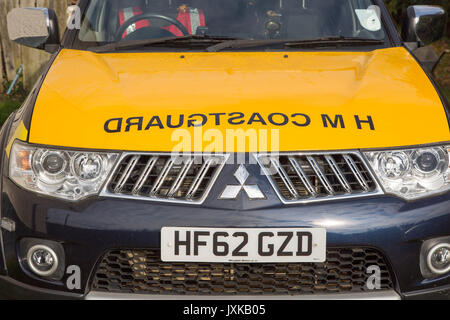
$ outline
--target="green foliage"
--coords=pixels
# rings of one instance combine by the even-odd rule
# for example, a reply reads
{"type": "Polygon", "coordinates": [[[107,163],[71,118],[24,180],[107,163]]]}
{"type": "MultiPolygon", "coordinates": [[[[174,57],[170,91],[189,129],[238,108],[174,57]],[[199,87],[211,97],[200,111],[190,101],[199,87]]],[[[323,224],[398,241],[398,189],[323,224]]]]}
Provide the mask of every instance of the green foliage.
{"type": "Polygon", "coordinates": [[[446,95],[448,101],[450,101],[450,88],[444,88],[444,92],[446,95]]]}
{"type": "Polygon", "coordinates": [[[7,100],[0,96],[0,128],[12,112],[16,110],[20,105],[20,102],[16,100],[7,100]]]}
{"type": "MultiPolygon", "coordinates": [[[[27,96],[28,95],[28,91],[24,88],[23,82],[19,79],[19,80],[15,85],[12,91],[8,97],[7,98],[20,101],[24,100],[27,96]]],[[[2,87],[3,85],[3,92],[7,92],[7,91],[11,84],[11,81],[5,81],[2,83],[2,87]]],[[[1,93],[2,91],[2,90],[0,90],[1,93]]],[[[1,95],[0,98],[1,100],[1,95]]]]}
{"type": "Polygon", "coordinates": [[[11,82],[9,81],[5,81],[0,85],[3,87],[0,91],[0,128],[6,120],[10,114],[20,107],[21,103],[24,101],[28,94],[27,90],[23,86],[22,81],[18,81],[9,96],[2,92],[6,92],[10,86],[11,82]]]}

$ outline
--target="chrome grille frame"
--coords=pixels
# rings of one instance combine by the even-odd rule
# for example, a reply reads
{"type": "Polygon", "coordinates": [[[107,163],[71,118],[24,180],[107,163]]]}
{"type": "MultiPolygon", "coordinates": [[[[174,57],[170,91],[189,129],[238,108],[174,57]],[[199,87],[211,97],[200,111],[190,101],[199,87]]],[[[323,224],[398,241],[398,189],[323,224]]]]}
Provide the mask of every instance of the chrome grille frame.
{"type": "Polygon", "coordinates": [[[343,151],[309,152],[291,152],[269,153],[262,153],[254,154],[255,159],[282,203],[287,205],[292,204],[300,204],[317,203],[338,200],[370,197],[385,194],[370,166],[363,155],[359,151],[353,150],[345,150],[343,151]],[[286,198],[282,193],[261,159],[268,156],[273,166],[274,164],[278,173],[285,184],[292,194],[298,196],[297,191],[277,159],[279,157],[288,157],[289,160],[299,179],[303,184],[308,192],[314,195],[308,198],[296,199],[291,200],[286,198]],[[329,192],[329,196],[323,196],[317,197],[313,187],[298,162],[290,157],[301,156],[306,157],[311,167],[317,174],[325,189],[329,192]],[[345,194],[339,195],[335,194],[329,189],[330,185],[326,177],[318,166],[313,156],[319,156],[324,157],[344,189],[347,190],[345,194]],[[334,155],[338,155],[342,156],[365,192],[355,193],[350,193],[350,187],[344,176],[332,157],[334,155]],[[366,182],[359,171],[353,160],[349,155],[354,155],[360,160],[375,185],[374,190],[370,191],[366,182]]]}
{"type": "MultiPolygon", "coordinates": [[[[356,150],[342,151],[310,152],[251,153],[251,155],[254,159],[268,180],[281,202],[286,205],[293,204],[302,204],[368,197],[385,194],[370,166],[364,156],[356,150]],[[271,157],[271,161],[273,165],[281,170],[280,175],[281,178],[287,179],[285,183],[286,187],[291,186],[291,192],[297,193],[296,189],[280,164],[277,157],[294,157],[297,156],[305,156],[313,170],[319,173],[318,178],[322,183],[324,188],[329,191],[329,195],[316,197],[314,186],[310,182],[302,168],[295,159],[289,159],[291,165],[307,191],[314,196],[307,198],[290,200],[285,198],[278,186],[267,170],[260,158],[267,157],[271,157]],[[335,162],[332,155],[339,155],[343,157],[355,177],[360,182],[362,189],[369,190],[367,185],[359,172],[357,167],[349,155],[354,155],[360,160],[375,186],[374,190],[356,193],[351,193],[351,188],[345,178],[339,167],[335,162]],[[323,157],[346,192],[345,194],[339,195],[333,193],[330,184],[325,175],[321,170],[316,161],[312,156],[319,156],[323,157]]],[[[113,169],[99,196],[102,197],[180,204],[200,205],[204,203],[231,155],[230,153],[216,154],[193,153],[181,154],[149,152],[123,152],[113,169]],[[151,171],[156,163],[158,157],[169,157],[167,156],[186,157],[215,157],[222,158],[222,160],[201,197],[197,200],[177,199],[172,197],[177,184],[181,182],[189,170],[193,163],[189,162],[185,164],[171,189],[168,193],[169,198],[165,198],[152,196],[158,191],[152,190],[152,195],[146,196],[138,195],[136,190],[139,190],[139,186],[145,182],[146,170],[151,171]],[[152,156],[130,195],[111,192],[108,188],[112,181],[117,171],[125,158],[130,156],[134,158],[141,156],[152,156]]],[[[188,193],[189,194],[195,193],[198,186],[192,185],[188,193]]],[[[125,170],[133,170],[133,160],[125,170]]],[[[165,169],[170,169],[172,162],[168,162],[165,169]]],[[[120,191],[120,184],[115,188],[120,191]]],[[[206,166],[208,161],[203,161],[206,166]]],[[[203,173],[199,171],[199,176],[203,173]]]]}
{"type": "MultiPolygon", "coordinates": [[[[204,203],[208,196],[218,177],[222,171],[229,158],[230,154],[187,153],[167,153],[145,152],[123,152],[117,162],[104,186],[99,196],[120,199],[138,200],[156,202],[181,204],[200,205],[204,203]],[[150,173],[157,161],[158,157],[175,157],[188,158],[203,157],[204,161],[203,164],[209,167],[211,164],[210,160],[213,158],[221,158],[221,162],[215,172],[211,177],[211,180],[200,198],[191,200],[187,199],[183,199],[156,197],[158,190],[154,190],[159,186],[155,184],[151,192],[148,196],[138,195],[136,190],[139,190],[139,186],[145,182],[146,172],[150,173]],[[109,187],[124,159],[131,156],[132,159],[125,169],[125,171],[132,171],[135,164],[135,159],[143,156],[152,157],[147,164],[133,189],[132,194],[126,194],[120,193],[121,186],[119,182],[115,189],[118,193],[110,192],[109,187]],[[207,159],[208,156],[212,158],[207,159]]],[[[176,184],[180,183],[191,167],[194,161],[188,161],[182,169],[175,181],[176,184]]],[[[193,184],[187,194],[194,194],[200,185],[207,169],[199,173],[197,184],[193,184]]],[[[159,175],[158,180],[164,180],[164,171],[169,170],[174,162],[169,160],[164,169],[159,175]]],[[[127,180],[127,176],[123,175],[119,181],[123,184],[127,180]]],[[[168,194],[172,197],[174,191],[172,187],[168,194]]]]}

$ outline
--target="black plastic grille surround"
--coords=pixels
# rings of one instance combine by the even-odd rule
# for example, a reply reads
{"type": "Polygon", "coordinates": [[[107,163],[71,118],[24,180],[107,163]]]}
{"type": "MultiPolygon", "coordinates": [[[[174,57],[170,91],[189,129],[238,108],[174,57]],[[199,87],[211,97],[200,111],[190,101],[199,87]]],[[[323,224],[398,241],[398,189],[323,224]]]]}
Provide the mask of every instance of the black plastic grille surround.
{"type": "Polygon", "coordinates": [[[381,277],[380,282],[382,290],[393,290],[393,280],[386,261],[379,251],[371,248],[327,248],[327,261],[323,263],[293,263],[235,264],[213,263],[167,263],[160,261],[160,249],[113,250],[107,253],[103,258],[96,271],[92,285],[92,290],[101,292],[164,295],[289,295],[364,292],[372,291],[367,286],[367,282],[372,273],[368,272],[368,267],[375,265],[381,269],[381,277]]]}

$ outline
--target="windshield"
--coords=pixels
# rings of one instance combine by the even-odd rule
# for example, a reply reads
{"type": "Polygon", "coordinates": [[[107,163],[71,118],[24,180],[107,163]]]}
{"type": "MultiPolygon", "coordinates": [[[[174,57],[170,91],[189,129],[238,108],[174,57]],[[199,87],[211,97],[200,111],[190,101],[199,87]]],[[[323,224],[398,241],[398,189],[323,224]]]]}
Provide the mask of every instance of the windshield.
{"type": "Polygon", "coordinates": [[[221,37],[225,39],[262,40],[305,40],[335,37],[380,40],[385,39],[385,32],[381,21],[379,8],[370,0],[90,0],[77,36],[77,47],[86,48],[127,41],[141,41],[191,36],[202,36],[215,37],[216,42],[221,37]]]}

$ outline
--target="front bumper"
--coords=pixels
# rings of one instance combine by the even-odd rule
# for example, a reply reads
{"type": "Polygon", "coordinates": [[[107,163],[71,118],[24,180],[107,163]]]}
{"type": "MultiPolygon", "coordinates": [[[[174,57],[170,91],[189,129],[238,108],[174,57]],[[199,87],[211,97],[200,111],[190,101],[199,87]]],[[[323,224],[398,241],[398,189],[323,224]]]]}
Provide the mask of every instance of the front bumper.
{"type": "Polygon", "coordinates": [[[48,290],[42,288],[34,287],[18,282],[8,277],[0,277],[0,300],[5,299],[33,299],[48,300],[52,299],[65,300],[130,300],[170,300],[174,301],[193,300],[291,300],[389,300],[395,300],[406,299],[410,300],[421,299],[431,299],[450,300],[450,286],[414,292],[405,295],[401,295],[397,292],[393,290],[382,291],[378,292],[361,293],[310,295],[288,296],[275,296],[271,295],[263,296],[188,296],[143,295],[112,293],[108,293],[91,291],[87,295],[75,294],[58,291],[48,290]]]}
{"type": "MultiPolygon", "coordinates": [[[[66,293],[58,291],[46,290],[41,288],[33,287],[17,282],[10,278],[0,277],[0,299],[33,299],[48,300],[52,299],[65,300],[79,300],[83,299],[88,300],[165,300],[179,301],[188,300],[273,300],[309,300],[316,299],[323,300],[327,299],[336,300],[400,300],[401,296],[394,290],[376,292],[372,292],[360,294],[359,293],[315,295],[283,296],[278,295],[254,296],[249,295],[243,296],[186,296],[164,295],[131,294],[115,293],[108,293],[92,291],[86,295],[81,295],[66,293]]],[[[450,288],[446,293],[448,299],[450,292],[450,288]]]]}
{"type": "MultiPolygon", "coordinates": [[[[376,247],[386,258],[392,270],[395,286],[394,297],[411,298],[426,297],[449,298],[450,274],[430,279],[424,278],[420,268],[420,255],[422,244],[426,240],[450,236],[450,193],[412,202],[407,202],[397,198],[383,195],[370,198],[351,199],[304,205],[283,205],[270,194],[270,188],[262,187],[268,196],[268,202],[248,201],[244,197],[230,202],[222,202],[212,199],[199,206],[104,198],[95,198],[77,203],[69,203],[32,194],[19,188],[8,179],[3,178],[2,216],[12,220],[17,224],[14,232],[2,230],[4,258],[0,254],[0,265],[5,265],[0,270],[0,296],[11,298],[100,298],[109,297],[91,291],[93,275],[101,258],[108,250],[118,248],[160,248],[160,229],[165,226],[196,227],[325,227],[327,231],[327,245],[337,247],[376,247]],[[66,265],[78,265],[81,270],[81,289],[69,290],[66,286],[67,275],[60,281],[43,280],[29,272],[19,261],[18,244],[22,238],[47,239],[61,243],[65,251],[66,265]]],[[[220,193],[222,187],[220,183],[210,191],[212,195],[220,193]]],[[[282,300],[291,296],[279,296],[282,300]]]]}

